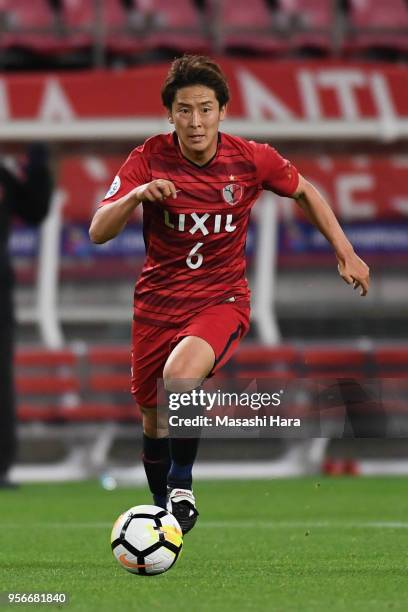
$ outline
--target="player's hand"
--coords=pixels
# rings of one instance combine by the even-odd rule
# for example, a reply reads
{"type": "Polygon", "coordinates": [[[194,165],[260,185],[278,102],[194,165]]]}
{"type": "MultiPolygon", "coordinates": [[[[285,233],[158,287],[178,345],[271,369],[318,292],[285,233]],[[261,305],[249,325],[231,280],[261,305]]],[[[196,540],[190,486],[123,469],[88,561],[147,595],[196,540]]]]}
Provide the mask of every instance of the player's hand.
{"type": "Polygon", "coordinates": [[[367,295],[369,287],[369,268],[365,262],[352,251],[351,253],[343,257],[337,256],[338,260],[338,272],[345,282],[353,286],[354,289],[360,288],[360,295],[363,296],[367,295]]]}
{"type": "Polygon", "coordinates": [[[149,201],[151,202],[162,201],[169,197],[177,198],[177,191],[173,182],[165,179],[157,179],[140,186],[136,189],[135,194],[140,201],[149,201]]]}

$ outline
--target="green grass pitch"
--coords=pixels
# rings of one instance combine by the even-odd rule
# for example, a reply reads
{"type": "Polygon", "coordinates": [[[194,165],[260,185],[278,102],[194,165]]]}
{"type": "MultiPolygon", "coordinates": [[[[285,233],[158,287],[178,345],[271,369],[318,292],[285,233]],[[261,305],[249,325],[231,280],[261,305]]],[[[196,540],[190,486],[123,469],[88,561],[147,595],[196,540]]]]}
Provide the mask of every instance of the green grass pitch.
{"type": "MultiPolygon", "coordinates": [[[[155,577],[134,576],[119,567],[110,550],[109,539],[111,526],[118,515],[130,506],[151,501],[146,489],[120,489],[110,492],[104,490],[95,482],[22,486],[18,491],[0,491],[0,592],[66,592],[71,600],[60,609],[92,611],[135,610],[142,612],[188,610],[192,612],[266,611],[287,612],[355,612],[408,610],[408,514],[407,480],[403,478],[301,478],[287,480],[256,481],[198,482],[195,489],[201,514],[196,528],[185,537],[183,554],[175,566],[166,574],[155,577]]],[[[19,605],[18,610],[29,610],[39,606],[19,605]]],[[[41,608],[56,608],[50,605],[41,608]]]]}

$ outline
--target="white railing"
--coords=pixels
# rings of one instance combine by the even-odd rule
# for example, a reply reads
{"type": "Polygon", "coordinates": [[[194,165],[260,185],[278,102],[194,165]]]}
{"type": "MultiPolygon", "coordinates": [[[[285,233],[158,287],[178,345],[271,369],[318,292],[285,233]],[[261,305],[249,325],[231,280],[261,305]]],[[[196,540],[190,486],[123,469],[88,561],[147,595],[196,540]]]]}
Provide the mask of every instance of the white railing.
{"type": "MultiPolygon", "coordinates": [[[[408,118],[399,118],[391,114],[387,117],[352,120],[337,119],[323,120],[297,119],[284,120],[228,119],[223,122],[222,131],[248,138],[267,140],[271,139],[283,141],[301,140],[316,141],[336,139],[342,141],[351,141],[366,140],[380,142],[408,138],[408,118]]],[[[56,142],[88,141],[125,141],[145,139],[155,133],[167,133],[169,129],[168,119],[164,118],[146,118],[140,119],[76,119],[61,121],[15,120],[0,123],[0,142],[25,142],[33,140],[44,140],[56,142]]]]}

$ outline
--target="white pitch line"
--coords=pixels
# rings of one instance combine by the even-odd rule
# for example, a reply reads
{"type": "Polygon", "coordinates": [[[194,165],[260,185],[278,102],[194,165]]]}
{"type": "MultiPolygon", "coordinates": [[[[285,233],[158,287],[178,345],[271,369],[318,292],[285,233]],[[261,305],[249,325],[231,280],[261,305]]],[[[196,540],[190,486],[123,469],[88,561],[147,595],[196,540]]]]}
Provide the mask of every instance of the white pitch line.
{"type": "MultiPolygon", "coordinates": [[[[216,529],[291,529],[325,528],[346,529],[364,528],[373,529],[408,529],[408,522],[390,521],[359,521],[355,522],[327,521],[232,521],[199,521],[196,526],[203,528],[216,529]]],[[[20,523],[10,523],[2,524],[2,529],[11,529],[24,527],[30,529],[74,529],[110,529],[114,522],[46,522],[28,523],[23,521],[20,523]]]]}
{"type": "Polygon", "coordinates": [[[225,528],[229,527],[240,528],[263,528],[267,529],[271,528],[276,529],[307,528],[345,528],[349,529],[358,528],[396,528],[401,529],[408,528],[408,522],[384,521],[339,522],[323,521],[234,521],[212,521],[206,522],[196,523],[202,527],[213,528],[225,528]]]}

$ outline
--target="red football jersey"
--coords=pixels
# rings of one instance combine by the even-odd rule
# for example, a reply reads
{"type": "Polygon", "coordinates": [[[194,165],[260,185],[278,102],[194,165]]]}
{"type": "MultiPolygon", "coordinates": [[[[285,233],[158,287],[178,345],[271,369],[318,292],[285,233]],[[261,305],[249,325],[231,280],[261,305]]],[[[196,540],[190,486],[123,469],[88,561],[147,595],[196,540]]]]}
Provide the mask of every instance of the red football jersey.
{"type": "Polygon", "coordinates": [[[137,186],[159,178],[173,181],[177,190],[177,197],[155,203],[143,202],[143,229],[146,247],[146,260],[139,279],[136,284],[134,298],[134,319],[159,326],[176,326],[188,317],[210,306],[232,298],[236,300],[249,300],[249,289],[245,274],[245,245],[251,209],[263,188],[284,196],[291,196],[296,190],[298,183],[298,171],[271,146],[220,133],[216,155],[206,164],[200,167],[184,157],[178,144],[177,137],[174,133],[151,137],[142,145],[133,150],[119,171],[101,205],[117,200],[137,186]]]}

